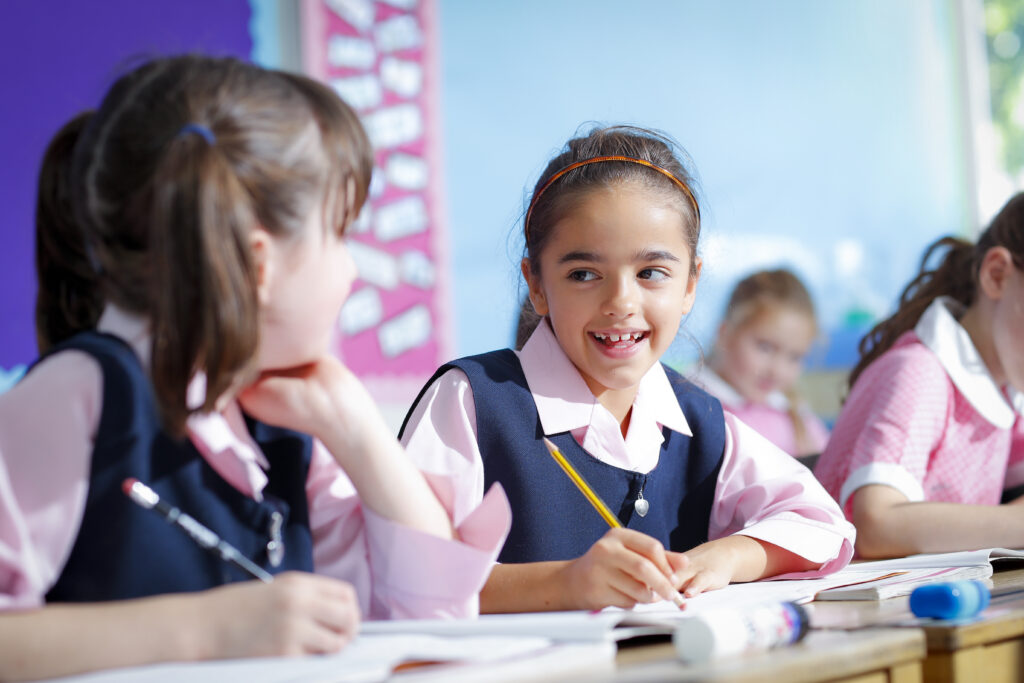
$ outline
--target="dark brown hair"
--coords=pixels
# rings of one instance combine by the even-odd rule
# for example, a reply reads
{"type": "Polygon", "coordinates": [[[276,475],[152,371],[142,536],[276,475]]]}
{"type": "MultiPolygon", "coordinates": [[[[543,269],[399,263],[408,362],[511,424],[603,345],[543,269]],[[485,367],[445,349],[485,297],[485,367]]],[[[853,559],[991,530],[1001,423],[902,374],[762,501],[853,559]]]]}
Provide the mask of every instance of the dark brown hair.
{"type": "Polygon", "coordinates": [[[939,296],[948,296],[965,306],[970,306],[976,299],[977,280],[981,264],[987,252],[993,247],[1003,247],[1009,251],[1017,268],[1024,268],[1024,193],[1019,193],[1010,199],[975,243],[953,236],[943,237],[929,246],[923,255],[918,275],[909,283],[902,293],[895,313],[875,326],[859,342],[860,360],[850,373],[849,388],[853,387],[857,379],[867,366],[891,347],[902,334],[913,329],[928,306],[939,296]],[[929,268],[932,257],[944,250],[945,254],[937,267],[929,268]]]}
{"type": "Polygon", "coordinates": [[[695,175],[689,169],[689,157],[671,138],[658,132],[631,126],[596,127],[586,134],[569,140],[562,151],[550,161],[531,192],[528,232],[525,225],[526,252],[534,272],[539,272],[540,255],[551,236],[552,229],[587,193],[624,183],[638,183],[675,200],[684,219],[687,243],[691,253],[691,275],[696,275],[696,258],[700,227],[695,175]],[[668,173],[690,190],[692,201],[673,179],[656,170],[629,161],[604,161],[579,167],[566,173],[549,186],[547,181],[568,166],[586,160],[605,156],[622,156],[650,163],[668,173]]]}
{"type": "Polygon", "coordinates": [[[103,301],[97,286],[98,278],[72,214],[70,191],[70,161],[77,138],[93,114],[89,110],[76,116],[59,130],[46,149],[39,174],[36,211],[35,258],[38,291],[35,308],[36,342],[41,355],[49,350],[54,343],[72,336],[75,332],[95,326],[102,311],[103,301]]]}
{"type": "MultiPolygon", "coordinates": [[[[81,286],[77,296],[111,303],[149,320],[153,344],[151,376],[168,431],[180,434],[187,416],[186,391],[190,379],[200,371],[208,378],[205,411],[249,369],[259,344],[256,274],[249,244],[251,230],[258,225],[280,239],[299,234],[312,210],[323,210],[326,226],[342,231],[351,223],[366,198],[372,166],[370,144],[354,112],[327,87],[302,76],[264,69],[230,58],[183,56],[148,61],[117,80],[80,134],[71,159],[70,194],[75,240],[58,240],[62,226],[41,208],[37,223],[38,243],[47,247],[37,258],[81,268],[83,254],[90,255],[96,279],[81,286]]],[[[93,314],[76,320],[65,314],[60,292],[61,273],[51,272],[40,281],[39,316],[60,334],[46,336],[49,344],[96,324],[93,314]]],[[[52,204],[41,193],[40,204],[52,204]]]]}

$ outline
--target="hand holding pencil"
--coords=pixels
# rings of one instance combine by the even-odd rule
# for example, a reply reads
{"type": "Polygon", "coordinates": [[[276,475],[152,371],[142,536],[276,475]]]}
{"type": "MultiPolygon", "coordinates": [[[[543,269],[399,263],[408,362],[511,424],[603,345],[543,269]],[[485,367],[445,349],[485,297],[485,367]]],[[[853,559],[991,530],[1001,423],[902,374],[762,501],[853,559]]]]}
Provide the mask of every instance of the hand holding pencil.
{"type": "Polygon", "coordinates": [[[624,528],[619,520],[552,442],[545,437],[544,442],[550,454],[611,529],[581,557],[571,562],[566,570],[571,575],[566,583],[581,595],[580,604],[602,607],[609,605],[630,607],[639,602],[651,602],[654,593],[682,608],[686,607],[685,601],[676,588],[676,572],[683,570],[688,562],[684,555],[665,550],[659,541],[640,532],[624,528]]]}

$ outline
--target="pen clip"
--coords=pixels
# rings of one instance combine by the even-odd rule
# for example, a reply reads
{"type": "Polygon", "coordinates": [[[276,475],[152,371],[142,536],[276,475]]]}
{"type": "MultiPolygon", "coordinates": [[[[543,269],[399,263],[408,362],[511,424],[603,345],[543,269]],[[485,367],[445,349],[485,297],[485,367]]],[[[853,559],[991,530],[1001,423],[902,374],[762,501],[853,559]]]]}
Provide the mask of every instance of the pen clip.
{"type": "Polygon", "coordinates": [[[268,559],[271,566],[278,567],[283,560],[284,552],[284,543],[282,534],[282,530],[284,518],[283,514],[279,510],[275,510],[271,513],[269,525],[269,539],[266,545],[266,550],[268,559]]]}

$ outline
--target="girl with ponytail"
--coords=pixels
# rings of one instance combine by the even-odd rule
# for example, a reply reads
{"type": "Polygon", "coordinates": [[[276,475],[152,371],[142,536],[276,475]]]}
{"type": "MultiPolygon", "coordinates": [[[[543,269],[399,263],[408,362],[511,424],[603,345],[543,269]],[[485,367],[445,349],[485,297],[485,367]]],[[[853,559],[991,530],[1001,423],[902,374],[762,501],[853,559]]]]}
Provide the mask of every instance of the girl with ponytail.
{"type": "Polygon", "coordinates": [[[19,384],[0,398],[0,680],[39,678],[160,661],[335,652],[354,636],[362,614],[372,618],[471,614],[510,520],[502,492],[486,497],[465,541],[423,476],[413,467],[360,382],[329,351],[335,321],[356,274],[343,237],[366,198],[372,166],[371,146],[353,111],[327,87],[301,76],[263,69],[231,59],[182,56],[145,62],[115,82],[96,112],[82,114],[60,130],[46,153],[39,182],[37,327],[41,357],[19,384]],[[276,580],[255,582],[125,495],[121,486],[136,478],[234,547],[276,580]]]}
{"type": "Polygon", "coordinates": [[[996,547],[1024,547],[1024,499],[1000,506],[1003,489],[1024,482],[1024,343],[1024,193],[1011,198],[975,243],[952,237],[941,238],[926,250],[919,273],[904,290],[895,313],[872,329],[860,343],[861,359],[851,373],[849,394],[815,472],[857,527],[857,551],[866,558],[996,547]],[[941,255],[938,267],[930,266],[941,255]]]}

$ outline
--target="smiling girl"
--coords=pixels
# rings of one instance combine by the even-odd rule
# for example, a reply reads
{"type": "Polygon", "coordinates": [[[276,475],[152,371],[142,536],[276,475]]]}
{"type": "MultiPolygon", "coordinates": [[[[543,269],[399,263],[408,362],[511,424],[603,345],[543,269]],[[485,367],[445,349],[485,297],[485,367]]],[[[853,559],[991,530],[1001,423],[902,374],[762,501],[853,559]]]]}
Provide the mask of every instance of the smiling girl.
{"type": "Polygon", "coordinates": [[[822,453],[829,434],[823,422],[798,397],[795,387],[803,361],[818,333],[814,307],[808,291],[794,274],[784,269],[757,271],[739,281],[730,296],[713,351],[708,360],[690,379],[719,399],[727,409],[785,451],[795,456],[801,456],[822,453]]]}
{"type": "Polygon", "coordinates": [[[681,589],[686,597],[731,583],[784,574],[818,575],[842,568],[852,555],[853,532],[835,504],[805,468],[721,408],[720,403],[659,362],[694,303],[701,265],[697,252],[701,216],[691,177],[669,139],[641,128],[601,128],[574,139],[548,165],[535,187],[524,223],[526,250],[521,266],[532,304],[542,319],[521,351],[501,350],[459,360],[440,368],[416,401],[402,430],[406,449],[430,478],[452,487],[455,523],[474,508],[491,482],[501,482],[513,507],[513,529],[481,595],[481,610],[494,612],[622,607],[669,597],[681,589]],[[610,530],[547,453],[541,438],[548,436],[626,527],[610,530]]]}

